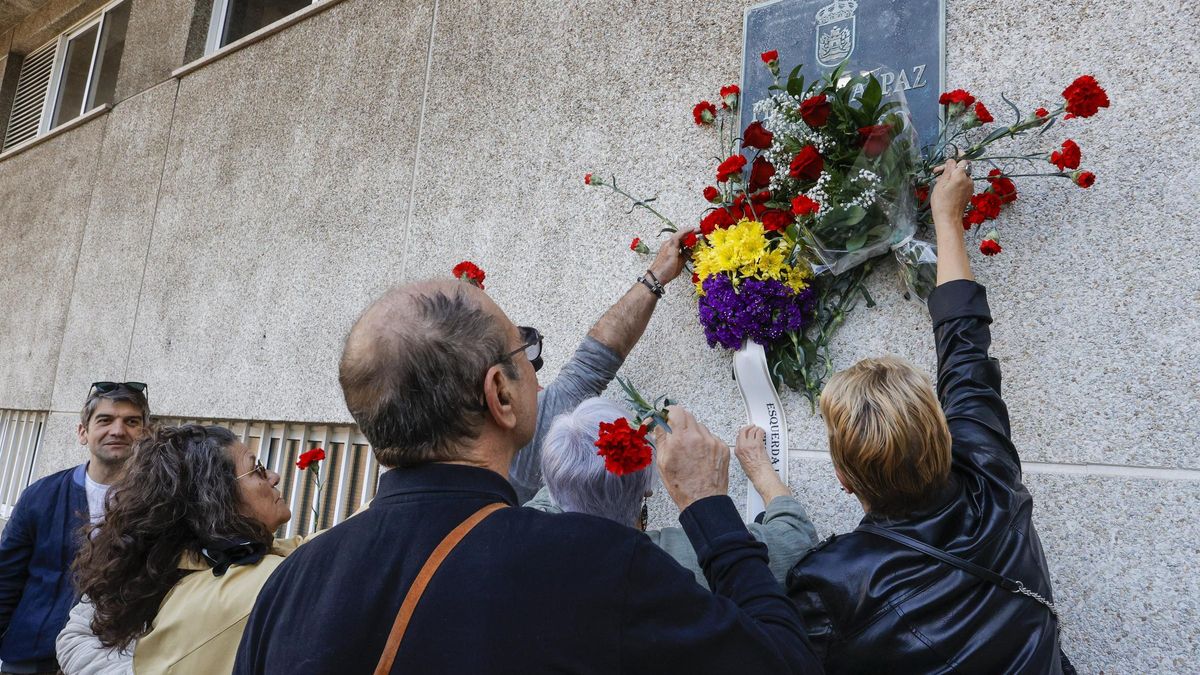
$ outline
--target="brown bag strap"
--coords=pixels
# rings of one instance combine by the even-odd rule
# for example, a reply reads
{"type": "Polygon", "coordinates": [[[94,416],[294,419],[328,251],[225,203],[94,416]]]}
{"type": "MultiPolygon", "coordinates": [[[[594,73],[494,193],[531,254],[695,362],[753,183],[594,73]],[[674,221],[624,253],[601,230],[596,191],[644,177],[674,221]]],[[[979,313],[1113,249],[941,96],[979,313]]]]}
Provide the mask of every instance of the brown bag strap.
{"type": "Polygon", "coordinates": [[[483,507],[469,517],[448,534],[433,551],[425,562],[407,593],[397,614],[383,652],[374,673],[378,675],[385,675],[390,673],[395,658],[413,613],[425,589],[441,564],[450,553],[471,530],[495,511],[508,507],[503,503],[492,503],[483,507]]]}

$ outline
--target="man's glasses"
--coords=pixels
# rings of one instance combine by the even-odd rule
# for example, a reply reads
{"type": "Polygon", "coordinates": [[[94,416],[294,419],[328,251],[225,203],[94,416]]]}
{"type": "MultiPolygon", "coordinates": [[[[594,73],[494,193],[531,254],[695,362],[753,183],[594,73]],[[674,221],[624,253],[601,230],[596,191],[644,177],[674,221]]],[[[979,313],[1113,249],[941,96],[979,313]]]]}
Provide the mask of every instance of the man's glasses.
{"type": "Polygon", "coordinates": [[[264,481],[268,480],[267,468],[261,463],[261,460],[256,457],[255,461],[255,465],[251,470],[240,475],[236,476],[235,480],[239,480],[242,478],[251,474],[256,474],[264,481]]]}
{"type": "Polygon", "coordinates": [[[98,382],[93,382],[89,390],[89,396],[93,390],[101,394],[107,394],[115,391],[119,389],[124,388],[136,391],[146,396],[147,384],[143,382],[122,382],[100,381],[98,382]]]}
{"type": "Polygon", "coordinates": [[[522,346],[504,355],[504,358],[508,358],[524,350],[527,357],[536,373],[542,367],[543,363],[541,356],[542,351],[543,337],[537,329],[525,326],[519,326],[518,328],[522,341],[522,346]]]}

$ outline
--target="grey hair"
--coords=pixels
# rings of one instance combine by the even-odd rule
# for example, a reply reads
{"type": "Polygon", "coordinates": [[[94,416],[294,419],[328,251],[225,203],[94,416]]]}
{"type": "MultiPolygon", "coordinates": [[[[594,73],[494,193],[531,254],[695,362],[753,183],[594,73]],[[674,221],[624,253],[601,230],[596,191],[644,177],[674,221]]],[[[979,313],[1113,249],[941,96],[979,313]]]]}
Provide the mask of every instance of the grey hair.
{"type": "Polygon", "coordinates": [[[622,407],[604,398],[596,397],[583,401],[575,410],[556,416],[544,439],[542,449],[542,472],[551,496],[564,511],[582,513],[603,517],[631,527],[638,521],[641,503],[653,484],[654,474],[653,464],[640,471],[620,476],[607,472],[603,458],[597,454],[596,442],[601,421],[610,423],[629,414],[622,407]]]}
{"type": "Polygon", "coordinates": [[[383,467],[401,467],[458,459],[458,447],[466,440],[477,438],[484,424],[487,407],[483,397],[483,378],[491,366],[499,364],[511,380],[520,375],[506,349],[506,336],[500,323],[469,295],[467,284],[460,282],[452,288],[398,287],[384,294],[359,319],[347,340],[339,368],[339,379],[349,411],[372,446],[377,459],[383,467]]]}
{"type": "Polygon", "coordinates": [[[142,420],[143,426],[148,426],[150,422],[150,412],[147,398],[144,393],[126,386],[119,386],[114,390],[102,393],[98,390],[92,388],[81,411],[81,422],[85,427],[89,425],[100,400],[104,399],[115,402],[126,402],[138,407],[142,414],[142,420]]]}

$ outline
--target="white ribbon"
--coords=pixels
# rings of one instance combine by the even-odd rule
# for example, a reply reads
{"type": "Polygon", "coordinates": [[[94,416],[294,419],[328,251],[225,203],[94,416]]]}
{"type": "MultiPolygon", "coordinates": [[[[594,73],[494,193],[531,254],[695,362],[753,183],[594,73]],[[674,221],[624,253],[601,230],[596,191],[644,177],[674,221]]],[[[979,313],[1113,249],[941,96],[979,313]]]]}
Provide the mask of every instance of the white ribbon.
{"type": "MultiPolygon", "coordinates": [[[[734,353],[734,375],[742,394],[749,423],[764,428],[766,450],[775,470],[786,485],[788,481],[788,439],[787,426],[782,405],[769,371],[764,347],[748,339],[742,347],[734,353]]],[[[748,480],[746,521],[750,522],[766,508],[761,497],[752,484],[748,480]]]]}

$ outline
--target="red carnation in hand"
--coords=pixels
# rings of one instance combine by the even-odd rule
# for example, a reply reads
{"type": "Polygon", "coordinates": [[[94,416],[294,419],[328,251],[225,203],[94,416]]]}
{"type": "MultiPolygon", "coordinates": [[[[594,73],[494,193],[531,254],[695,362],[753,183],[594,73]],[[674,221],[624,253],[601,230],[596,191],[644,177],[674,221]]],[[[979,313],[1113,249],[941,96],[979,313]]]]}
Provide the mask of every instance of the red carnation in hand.
{"type": "Polygon", "coordinates": [[[1086,118],[1095,115],[1100,107],[1108,108],[1110,103],[1105,90],[1099,86],[1095,78],[1090,75],[1085,75],[1078,78],[1061,93],[1066,100],[1066,112],[1071,116],[1086,118]]]}
{"type": "Polygon", "coordinates": [[[599,423],[599,436],[594,445],[598,448],[597,454],[604,457],[606,470],[618,476],[629,474],[643,469],[650,465],[653,457],[653,450],[646,438],[647,428],[643,426],[633,430],[626,418],[621,417],[612,423],[603,422],[599,423]]]}
{"type": "Polygon", "coordinates": [[[964,109],[974,103],[976,98],[963,89],[957,89],[952,91],[941,94],[939,100],[939,104],[952,106],[957,105],[964,109]]]}
{"type": "Polygon", "coordinates": [[[998,241],[998,234],[993,230],[980,242],[980,250],[983,255],[988,256],[993,256],[1002,252],[1002,248],[998,241]]]}
{"type": "Polygon", "coordinates": [[[694,231],[686,233],[682,240],[682,245],[688,248],[692,248],[696,245],[697,241],[697,235],[694,231]]]}
{"type": "Polygon", "coordinates": [[[326,458],[326,453],[322,448],[318,447],[300,454],[296,465],[298,469],[305,470],[326,458]]]}
{"type": "Polygon", "coordinates": [[[1070,178],[1081,188],[1090,188],[1094,183],[1096,177],[1094,173],[1087,171],[1075,171],[1070,178]]]}
{"type": "Polygon", "coordinates": [[[452,272],[453,276],[463,281],[477,286],[482,290],[484,288],[485,272],[473,263],[468,261],[463,261],[453,267],[452,272]]]}
{"type": "Polygon", "coordinates": [[[706,200],[710,202],[718,202],[721,196],[719,190],[713,186],[706,186],[703,191],[703,195],[706,200]]]}
{"type": "Polygon", "coordinates": [[[755,121],[747,126],[743,134],[742,144],[743,148],[750,147],[764,150],[769,149],[773,141],[774,136],[770,131],[766,130],[760,121],[755,121]]]}
{"type": "Polygon", "coordinates": [[[990,184],[990,189],[1000,200],[1003,205],[1017,200],[1015,184],[998,169],[992,169],[988,175],[988,180],[990,184]]]}
{"type": "Polygon", "coordinates": [[[718,165],[716,181],[720,183],[726,182],[732,178],[736,181],[740,180],[740,173],[745,168],[746,160],[741,154],[731,156],[718,165]]]}
{"type": "Polygon", "coordinates": [[[719,92],[721,99],[722,107],[728,109],[736,109],[738,104],[738,98],[740,94],[740,88],[736,85],[732,84],[721,88],[719,92]]]}
{"type": "Polygon", "coordinates": [[[882,154],[890,144],[891,138],[891,126],[887,124],[880,124],[861,128],[858,130],[859,136],[859,140],[867,157],[874,158],[882,154]]]}
{"type": "Polygon", "coordinates": [[[1075,169],[1079,167],[1081,159],[1081,152],[1079,146],[1072,140],[1068,139],[1063,142],[1061,151],[1056,150],[1052,152],[1049,158],[1049,162],[1057,166],[1060,170],[1075,169]]]}
{"type": "Polygon", "coordinates": [[[768,65],[773,62],[778,61],[779,56],[777,50],[770,50],[761,53],[760,57],[763,62],[768,65]]]}
{"type": "Polygon", "coordinates": [[[806,125],[814,129],[822,127],[826,124],[831,113],[832,107],[825,94],[819,94],[803,101],[800,106],[799,112],[806,125]]]}
{"type": "Polygon", "coordinates": [[[707,101],[702,101],[693,107],[693,114],[694,120],[697,125],[707,125],[712,124],[715,120],[717,111],[715,105],[707,101]]]}
{"type": "Polygon", "coordinates": [[[812,181],[817,180],[824,168],[824,159],[814,145],[806,145],[794,158],[789,167],[789,174],[794,178],[812,181]]]}
{"type": "Polygon", "coordinates": [[[778,209],[769,209],[762,213],[761,220],[765,230],[770,231],[781,231],[786,229],[793,221],[792,217],[786,212],[778,209]]]}
{"type": "Polygon", "coordinates": [[[982,102],[977,102],[975,105],[974,112],[975,116],[980,123],[985,124],[993,122],[995,120],[982,102]]]}
{"type": "Polygon", "coordinates": [[[792,213],[797,216],[801,217],[817,213],[820,208],[820,204],[814,200],[804,195],[799,195],[792,199],[791,205],[792,213]]]}
{"type": "Polygon", "coordinates": [[[752,164],[747,190],[754,191],[768,187],[770,178],[774,176],[776,172],[776,168],[760,155],[752,164]]]}
{"type": "Polygon", "coordinates": [[[971,203],[975,212],[979,212],[985,220],[990,220],[994,219],[999,216],[1002,203],[1000,198],[995,194],[991,192],[982,192],[971,197],[971,203]]]}

